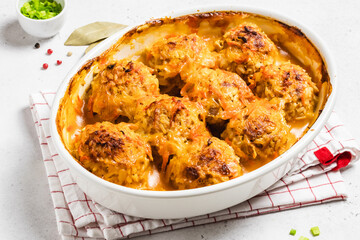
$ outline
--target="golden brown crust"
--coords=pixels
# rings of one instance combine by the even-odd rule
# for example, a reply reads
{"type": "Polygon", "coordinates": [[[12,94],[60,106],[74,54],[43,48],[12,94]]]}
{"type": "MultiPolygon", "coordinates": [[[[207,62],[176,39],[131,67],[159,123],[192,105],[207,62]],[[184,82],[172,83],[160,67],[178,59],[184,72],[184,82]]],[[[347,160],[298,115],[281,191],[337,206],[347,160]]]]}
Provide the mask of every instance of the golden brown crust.
{"type": "Polygon", "coordinates": [[[152,45],[146,54],[146,62],[150,67],[154,68],[159,79],[161,85],[171,84],[171,78],[175,77],[179,74],[186,75],[185,65],[194,65],[210,67],[215,67],[215,58],[211,54],[205,41],[196,34],[191,34],[189,35],[169,35],[152,45]]]}
{"type": "Polygon", "coordinates": [[[96,123],[92,125],[88,125],[81,131],[75,144],[75,149],[74,154],[82,165],[91,172],[104,179],[121,185],[143,189],[148,188],[148,176],[152,169],[150,162],[152,161],[151,148],[142,136],[134,132],[132,128],[137,128],[134,125],[125,123],[115,124],[108,122],[96,123]]]}
{"type": "Polygon", "coordinates": [[[143,109],[139,109],[139,114],[136,115],[134,121],[140,128],[142,132],[148,136],[150,144],[156,148],[162,159],[160,170],[164,171],[170,156],[178,153],[182,151],[186,151],[186,147],[198,138],[203,136],[207,137],[210,136],[205,124],[202,107],[198,104],[183,98],[164,96],[148,104],[143,106],[143,109]]]}
{"type": "Polygon", "coordinates": [[[127,59],[113,62],[109,64],[95,76],[88,94],[85,111],[89,113],[88,118],[93,118],[97,121],[115,121],[120,116],[124,116],[131,119],[135,113],[135,102],[142,98],[150,96],[155,96],[159,95],[158,79],[152,74],[153,70],[150,68],[139,62],[135,62],[127,59]]]}
{"type": "Polygon", "coordinates": [[[289,63],[283,63],[279,65],[270,65],[262,67],[260,71],[250,78],[251,85],[250,86],[258,97],[270,99],[279,98],[282,103],[282,107],[286,113],[285,116],[288,121],[314,117],[314,113],[317,100],[318,89],[304,69],[297,65],[292,64],[288,62],[289,63]]]}
{"type": "Polygon", "coordinates": [[[181,91],[181,95],[189,97],[190,101],[199,102],[205,108],[208,119],[206,120],[215,123],[224,120],[228,120],[239,112],[240,109],[250,102],[254,100],[254,96],[250,89],[242,79],[237,74],[223,70],[215,69],[202,68],[200,69],[195,69],[185,80],[186,84],[181,91]]]}
{"type": "Polygon", "coordinates": [[[191,128],[198,126],[204,130],[206,129],[203,119],[203,111],[200,105],[192,102],[185,98],[181,98],[166,96],[165,95],[143,107],[145,108],[138,111],[140,111],[135,118],[134,122],[138,124],[146,133],[153,134],[166,134],[170,131],[172,131],[180,137],[191,139],[191,128]]]}
{"type": "Polygon", "coordinates": [[[254,24],[250,23],[244,23],[231,29],[224,34],[224,40],[225,44],[224,49],[222,52],[225,56],[226,59],[222,65],[226,68],[234,70],[241,76],[252,74],[258,71],[260,67],[271,63],[274,61],[273,57],[275,57],[278,53],[276,46],[260,28],[254,24]]]}
{"type": "Polygon", "coordinates": [[[290,133],[290,126],[285,122],[284,113],[277,105],[271,103],[264,99],[259,99],[243,108],[235,118],[231,119],[225,131],[223,132],[222,137],[234,148],[237,155],[241,157],[242,160],[247,160],[272,159],[278,156],[288,149],[296,140],[293,134],[290,133]]]}
{"type": "Polygon", "coordinates": [[[169,181],[170,185],[176,189],[187,189],[207,186],[230,180],[242,175],[242,170],[239,164],[241,160],[236,156],[234,151],[226,142],[214,137],[204,138],[199,138],[198,140],[188,147],[187,151],[179,155],[174,155],[167,165],[166,172],[166,178],[169,181]]]}

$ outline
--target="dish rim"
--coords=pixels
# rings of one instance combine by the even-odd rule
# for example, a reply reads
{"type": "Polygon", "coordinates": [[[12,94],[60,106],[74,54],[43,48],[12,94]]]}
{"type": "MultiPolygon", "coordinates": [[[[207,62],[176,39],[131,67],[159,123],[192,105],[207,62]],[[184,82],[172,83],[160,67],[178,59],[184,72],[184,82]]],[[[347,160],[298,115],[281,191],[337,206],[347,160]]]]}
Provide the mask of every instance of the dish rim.
{"type": "Polygon", "coordinates": [[[203,7],[194,7],[170,12],[159,17],[153,18],[143,21],[139,24],[134,24],[123,29],[99,44],[90,51],[75,64],[63,80],[54,99],[51,111],[50,129],[53,141],[56,149],[62,158],[85,177],[97,183],[110,190],[144,198],[182,198],[193,197],[211,193],[231,188],[249,182],[266,174],[281,166],[294,157],[310,143],[318,134],[330,116],[335,103],[337,92],[337,78],[335,64],[331,55],[326,45],[316,33],[311,30],[305,25],[290,17],[272,10],[268,10],[258,7],[242,5],[231,5],[227,6],[221,5],[212,5],[203,7]],[[284,153],[270,162],[253,171],[228,181],[200,188],[171,191],[161,191],[143,190],[135,189],[119,185],[105,180],[91,173],[78,163],[68,151],[64,145],[57,130],[56,122],[56,118],[60,102],[64,95],[72,78],[87,61],[99,55],[111,46],[126,33],[136,27],[145,24],[146,21],[156,19],[167,17],[175,18],[186,15],[210,12],[220,12],[222,11],[242,12],[255,14],[277,20],[290,26],[294,26],[300,30],[318,51],[326,67],[332,88],[332,90],[321,113],[314,123],[304,136],[300,138],[297,142],[284,153]]]}

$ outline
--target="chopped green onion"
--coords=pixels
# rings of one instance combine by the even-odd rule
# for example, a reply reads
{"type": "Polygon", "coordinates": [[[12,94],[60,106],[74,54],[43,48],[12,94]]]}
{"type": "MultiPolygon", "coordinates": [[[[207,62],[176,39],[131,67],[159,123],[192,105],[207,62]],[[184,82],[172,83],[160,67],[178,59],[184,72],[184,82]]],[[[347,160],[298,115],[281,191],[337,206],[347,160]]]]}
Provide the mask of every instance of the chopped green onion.
{"type": "Polygon", "coordinates": [[[298,240],[309,240],[309,238],[301,236],[298,240]]]}
{"type": "Polygon", "coordinates": [[[296,232],[296,230],[295,229],[291,229],[289,234],[293,236],[295,236],[296,232]]]}
{"type": "Polygon", "coordinates": [[[320,230],[318,226],[313,227],[311,228],[311,232],[313,236],[319,236],[320,234],[320,230]]]}
{"type": "Polygon", "coordinates": [[[31,1],[24,3],[20,10],[20,11],[23,15],[32,19],[48,19],[54,17],[59,14],[62,10],[62,8],[61,4],[53,0],[31,0],[31,1]]]}

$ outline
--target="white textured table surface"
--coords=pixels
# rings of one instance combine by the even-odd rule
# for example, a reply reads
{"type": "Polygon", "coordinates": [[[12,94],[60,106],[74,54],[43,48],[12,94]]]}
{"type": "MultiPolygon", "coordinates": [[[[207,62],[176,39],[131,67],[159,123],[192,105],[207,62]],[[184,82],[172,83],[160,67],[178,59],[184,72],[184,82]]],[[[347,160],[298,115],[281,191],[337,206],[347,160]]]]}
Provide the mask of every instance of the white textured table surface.
{"type": "MultiPolygon", "coordinates": [[[[14,8],[15,0],[0,1],[0,108],[1,112],[0,123],[0,239],[59,239],[56,223],[44,168],[28,105],[28,94],[43,89],[56,89],[73,64],[82,57],[85,47],[65,47],[63,43],[71,32],[78,27],[94,21],[108,21],[131,24],[174,10],[204,4],[244,4],[258,6],[285,14],[307,25],[324,39],[335,58],[338,68],[338,75],[340,83],[338,99],[335,109],[357,139],[360,139],[360,129],[358,125],[360,117],[360,78],[356,73],[360,68],[359,52],[360,36],[360,1],[353,0],[343,3],[339,1],[325,0],[290,1],[286,0],[278,1],[257,0],[249,1],[216,1],[212,0],[200,1],[189,0],[175,1],[163,1],[159,0],[143,1],[134,0],[130,1],[110,0],[105,1],[87,0],[70,1],[67,21],[60,33],[51,39],[41,40],[27,35],[21,28],[17,21],[14,8]],[[45,61],[49,64],[49,69],[45,71],[40,68],[45,61]],[[45,54],[49,47],[55,51],[50,57],[45,54]],[[36,50],[32,47],[36,42],[40,42],[41,48],[36,50]],[[63,60],[63,64],[59,66],[54,65],[57,59],[63,60]],[[74,56],[66,57],[67,51],[72,51],[74,56]]],[[[309,229],[313,226],[319,226],[321,230],[320,236],[312,239],[359,239],[358,229],[360,225],[360,166],[352,166],[344,171],[343,175],[349,186],[349,197],[347,201],[336,202],[243,219],[218,223],[154,235],[146,239],[297,239],[301,235],[310,237],[309,229]],[[298,232],[297,237],[292,237],[287,234],[291,228],[296,228],[298,232]]]]}

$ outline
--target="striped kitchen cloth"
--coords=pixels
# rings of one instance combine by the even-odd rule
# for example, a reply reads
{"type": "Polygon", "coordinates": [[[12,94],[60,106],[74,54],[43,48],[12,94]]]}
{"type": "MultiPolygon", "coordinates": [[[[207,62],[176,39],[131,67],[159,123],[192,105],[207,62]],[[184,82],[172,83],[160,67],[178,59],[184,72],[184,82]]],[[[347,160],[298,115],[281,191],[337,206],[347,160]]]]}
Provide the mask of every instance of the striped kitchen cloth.
{"type": "Polygon", "coordinates": [[[152,234],[221,221],[246,217],[332,201],[347,199],[346,186],[339,169],[359,159],[360,149],[358,143],[348,132],[334,112],[325,126],[311,144],[298,155],[298,160],[289,173],[268,189],[256,196],[242,203],[218,212],[191,218],[177,219],[164,219],[160,220],[146,219],[126,215],[111,210],[95,202],[80,189],[74,181],[68,168],[54,148],[49,129],[49,121],[51,105],[56,92],[42,92],[30,95],[30,107],[38,136],[48,180],[59,232],[63,239],[110,239],[127,238],[136,236],[152,234]]]}

